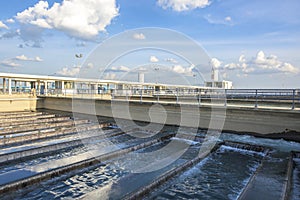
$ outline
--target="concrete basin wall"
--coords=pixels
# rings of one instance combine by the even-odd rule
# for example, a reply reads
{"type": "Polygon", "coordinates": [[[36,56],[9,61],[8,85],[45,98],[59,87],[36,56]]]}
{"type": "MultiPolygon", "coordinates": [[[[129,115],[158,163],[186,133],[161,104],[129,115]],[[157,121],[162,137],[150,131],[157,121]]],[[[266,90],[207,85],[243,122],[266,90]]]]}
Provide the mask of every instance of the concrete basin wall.
{"type": "Polygon", "coordinates": [[[0,101],[0,111],[2,112],[13,111],[17,111],[32,110],[32,111],[36,110],[37,100],[39,100],[35,97],[17,97],[5,95],[6,96],[1,96],[0,101]]]}
{"type": "MultiPolygon", "coordinates": [[[[151,122],[162,123],[169,125],[176,125],[195,126],[195,124],[200,127],[205,129],[209,128],[214,128],[214,124],[219,124],[223,122],[222,118],[225,118],[223,130],[244,133],[256,133],[264,135],[275,133],[296,133],[294,134],[300,133],[300,112],[296,110],[259,109],[249,108],[240,108],[238,107],[225,109],[224,107],[196,106],[180,105],[164,103],[159,105],[163,106],[163,110],[158,110],[157,116],[163,115],[165,113],[167,117],[165,122],[159,121],[160,117],[154,117],[151,122]],[[185,114],[184,116],[185,120],[182,120],[182,109],[184,109],[185,114]],[[200,120],[198,124],[197,119],[200,114],[200,120]]],[[[157,103],[153,102],[146,102],[142,103],[136,102],[132,102],[128,103],[123,101],[114,101],[113,105],[119,108],[116,112],[112,112],[112,102],[108,100],[74,99],[70,98],[50,97],[45,97],[38,100],[37,108],[41,108],[64,111],[72,111],[80,113],[89,114],[93,113],[100,116],[119,118],[141,121],[150,122],[149,110],[157,103]],[[126,109],[122,109],[129,105],[130,116],[126,115],[126,109]],[[73,109],[72,104],[77,106],[73,109]]]]}

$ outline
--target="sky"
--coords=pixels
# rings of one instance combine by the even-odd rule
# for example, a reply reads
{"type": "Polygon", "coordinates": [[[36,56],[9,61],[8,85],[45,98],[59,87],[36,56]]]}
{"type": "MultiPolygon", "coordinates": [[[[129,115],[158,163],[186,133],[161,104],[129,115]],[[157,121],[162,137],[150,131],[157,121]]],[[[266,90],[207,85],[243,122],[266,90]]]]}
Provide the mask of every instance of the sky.
{"type": "MultiPolygon", "coordinates": [[[[109,65],[108,73],[103,78],[119,78],[117,72],[127,73],[134,69],[152,66],[153,75],[145,75],[155,78],[175,80],[176,74],[194,78],[195,67],[201,62],[189,62],[179,53],[191,51],[195,54],[199,52],[193,49],[185,50],[178,38],[190,40],[197,44],[206,54],[210,66],[218,70],[222,79],[232,81],[235,88],[300,88],[300,2],[295,0],[203,0],[59,0],[40,1],[36,0],[12,0],[0,2],[0,72],[49,75],[76,76],[81,73],[83,68],[88,69],[94,68],[93,73],[97,73],[98,68],[109,65]],[[93,60],[92,57],[107,58],[114,54],[118,47],[106,46],[102,43],[115,42],[119,36],[128,41],[143,41],[149,44],[158,38],[149,36],[151,32],[147,27],[161,28],[163,32],[169,33],[180,50],[176,53],[176,48],[168,52],[155,49],[142,50],[127,54],[127,59],[120,55],[111,64],[93,60]],[[155,65],[160,67],[161,71],[155,70],[155,65]],[[169,71],[162,71],[165,66],[169,71]],[[132,34],[129,39],[125,35],[132,34]]],[[[202,74],[205,80],[209,80],[209,70],[203,70],[202,74]]],[[[124,40],[120,45],[127,44],[124,40]]]]}

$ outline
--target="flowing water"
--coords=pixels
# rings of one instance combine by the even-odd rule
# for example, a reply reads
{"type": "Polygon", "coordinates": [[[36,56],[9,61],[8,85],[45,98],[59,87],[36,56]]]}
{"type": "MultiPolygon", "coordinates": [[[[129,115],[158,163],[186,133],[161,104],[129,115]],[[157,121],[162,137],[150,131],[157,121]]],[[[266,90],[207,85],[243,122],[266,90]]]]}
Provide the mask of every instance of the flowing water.
{"type": "MultiPolygon", "coordinates": [[[[128,154],[119,157],[82,170],[76,170],[72,172],[41,183],[2,197],[4,199],[72,199],[82,197],[89,194],[100,199],[120,199],[129,194],[138,190],[154,181],[163,174],[169,170],[178,166],[192,159],[196,156],[201,145],[196,143],[189,143],[194,145],[189,148],[181,157],[169,165],[153,172],[141,173],[134,173],[130,171],[130,167],[137,163],[136,159],[128,154]]],[[[150,199],[237,199],[246,186],[252,176],[260,166],[265,156],[263,153],[231,147],[224,145],[191,168],[174,177],[153,191],[147,198],[150,199]]],[[[278,154],[286,153],[292,150],[296,151],[300,151],[300,144],[295,142],[291,142],[280,140],[267,139],[223,133],[218,141],[227,140],[265,146],[271,149],[278,154]]],[[[0,166],[1,174],[12,170],[21,169],[28,166],[32,166],[62,158],[79,155],[87,151],[87,147],[78,147],[78,148],[55,155],[33,159],[13,166],[0,166]]],[[[296,165],[293,178],[294,186],[291,199],[299,199],[299,189],[300,181],[299,172],[300,160],[295,160],[296,165]]],[[[111,139],[116,144],[120,143],[125,147],[131,144],[138,144],[148,139],[143,139],[135,140],[127,135],[115,137],[111,139]]],[[[139,153],[152,152],[165,146],[169,142],[162,142],[143,149],[138,150],[139,153]]],[[[268,158],[269,163],[286,162],[270,155],[268,158]]],[[[187,140],[174,139],[175,142],[187,142],[187,140]]],[[[284,180],[284,174],[275,174],[284,180]]],[[[200,132],[198,136],[204,136],[200,132]]],[[[266,192],[272,193],[272,189],[266,192]]]]}

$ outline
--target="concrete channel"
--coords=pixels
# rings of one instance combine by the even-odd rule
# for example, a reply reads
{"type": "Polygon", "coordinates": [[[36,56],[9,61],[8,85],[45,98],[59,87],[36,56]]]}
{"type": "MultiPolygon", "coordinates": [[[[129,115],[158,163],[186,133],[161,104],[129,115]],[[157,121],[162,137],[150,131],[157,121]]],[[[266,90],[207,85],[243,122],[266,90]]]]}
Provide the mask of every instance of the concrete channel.
{"type": "Polygon", "coordinates": [[[288,195],[290,177],[291,171],[290,166],[291,168],[291,159],[288,153],[282,152],[278,152],[269,152],[268,156],[265,156],[261,164],[254,174],[250,179],[248,183],[244,189],[239,196],[238,200],[250,200],[259,198],[267,200],[277,200],[275,199],[281,200],[286,199],[288,195]],[[272,193],[267,193],[263,191],[272,191],[272,193]]]}
{"type": "Polygon", "coordinates": [[[162,186],[166,182],[187,170],[203,160],[209,154],[214,152],[220,148],[220,146],[224,145],[232,147],[237,148],[259,152],[265,153],[269,150],[261,146],[242,143],[233,142],[229,141],[224,141],[215,146],[212,150],[203,153],[199,155],[195,158],[182,164],[183,165],[174,168],[170,170],[163,174],[154,181],[149,184],[130,194],[123,198],[127,200],[132,200],[141,199],[153,191],[157,188],[162,186]]]}
{"type": "MultiPolygon", "coordinates": [[[[0,113],[0,147],[4,151],[0,156],[0,165],[6,165],[20,162],[24,160],[58,153],[67,149],[76,148],[90,141],[96,141],[107,138],[112,138],[126,133],[119,129],[109,129],[102,132],[93,132],[111,125],[110,123],[104,122],[99,124],[85,119],[76,119],[76,123],[71,117],[54,114],[49,114],[45,112],[38,112],[24,111],[22,112],[12,112],[0,113]],[[21,149],[24,142],[29,147],[21,149]],[[16,149],[4,152],[6,148],[16,149]],[[82,132],[81,136],[75,135],[82,132]],[[50,142],[48,144],[44,141],[50,142]]],[[[293,184],[292,180],[294,164],[293,159],[300,154],[296,152],[290,153],[272,151],[264,146],[254,145],[230,141],[222,141],[213,149],[184,162],[160,174],[156,179],[123,197],[125,199],[142,199],[154,190],[200,162],[209,154],[216,151],[223,145],[254,152],[261,152],[265,155],[260,164],[245,186],[238,198],[239,199],[255,199],[261,194],[263,199],[290,199],[291,188],[293,184]],[[272,187],[273,194],[266,195],[262,190],[267,190],[272,187]],[[284,178],[280,177],[273,177],[274,173],[284,173],[284,178]],[[269,160],[269,157],[275,158],[275,168],[274,165],[274,160],[269,160]],[[271,182],[276,184],[270,184],[271,182]]],[[[116,159],[131,152],[140,150],[170,139],[176,134],[167,134],[154,139],[130,141],[130,145],[119,149],[110,151],[91,157],[59,166],[55,166],[50,169],[4,184],[0,185],[0,193],[11,193],[15,191],[56,177],[65,176],[79,170],[87,170],[93,167],[97,167],[99,164],[112,159],[116,159]]],[[[186,134],[182,134],[183,139],[189,139],[190,135],[186,134]]],[[[199,137],[198,139],[202,142],[203,138],[199,137]]],[[[86,199],[88,195],[82,197],[86,199]]]]}
{"type": "Polygon", "coordinates": [[[45,172],[39,173],[36,175],[11,183],[0,186],[0,193],[11,192],[28,186],[34,184],[59,176],[63,174],[65,174],[74,170],[77,170],[94,165],[113,158],[126,154],[133,151],[137,151],[138,150],[155,144],[162,141],[170,138],[170,136],[166,136],[159,138],[126,148],[114,151],[101,155],[97,156],[93,158],[86,159],[79,162],[78,162],[61,167],[50,170],[45,172]]]}
{"type": "MultiPolygon", "coordinates": [[[[73,136],[73,135],[78,133],[79,131],[71,135],[71,139],[70,137],[68,137],[60,142],[58,141],[54,144],[50,141],[51,144],[47,145],[41,145],[35,144],[31,149],[29,145],[25,145],[25,146],[30,148],[21,148],[19,151],[17,147],[15,151],[11,151],[10,149],[8,153],[1,154],[0,152],[0,164],[2,164],[6,162],[14,161],[18,159],[24,159],[28,157],[37,156],[37,155],[56,151],[78,146],[83,145],[83,143],[94,140],[96,140],[113,137],[123,134],[125,133],[119,130],[115,130],[111,131],[107,131],[103,134],[92,134],[90,135],[86,134],[86,137],[80,136],[73,136]]],[[[93,130],[96,131],[100,128],[106,127],[107,124],[103,124],[101,125],[96,125],[89,127],[88,125],[86,128],[82,127],[81,131],[84,132],[93,130]]],[[[48,137],[43,137],[48,139],[50,138],[48,137]]],[[[3,152],[6,149],[2,149],[3,152]]]]}

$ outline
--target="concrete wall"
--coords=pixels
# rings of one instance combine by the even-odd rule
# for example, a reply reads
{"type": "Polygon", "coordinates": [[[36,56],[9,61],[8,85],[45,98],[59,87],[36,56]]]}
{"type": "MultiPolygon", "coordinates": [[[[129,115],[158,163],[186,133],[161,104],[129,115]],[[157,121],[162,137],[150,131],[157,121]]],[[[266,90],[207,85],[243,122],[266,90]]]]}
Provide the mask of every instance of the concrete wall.
{"type": "Polygon", "coordinates": [[[36,110],[37,100],[37,98],[33,97],[20,97],[6,96],[0,98],[0,110],[1,112],[14,111],[35,110],[36,110]]]}
{"type": "Polygon", "coordinates": [[[223,130],[245,133],[256,133],[263,134],[293,132],[297,132],[300,133],[300,111],[290,110],[252,109],[248,108],[228,108],[226,111],[224,107],[214,108],[206,106],[182,106],[171,104],[161,104],[164,108],[156,107],[154,103],[130,103],[129,105],[125,102],[112,102],[108,100],[99,100],[77,99],[53,97],[46,97],[38,101],[38,108],[42,108],[65,111],[73,111],[88,114],[92,113],[103,116],[118,118],[129,118],[125,108],[129,107],[130,119],[134,120],[150,122],[149,109],[154,117],[153,116],[152,121],[158,123],[162,123],[170,125],[197,126],[204,128],[215,128],[217,129],[222,126],[223,118],[225,118],[223,130]],[[164,115],[167,115],[165,123],[162,119],[164,115]],[[115,111],[112,114],[112,104],[115,111]],[[197,121],[199,114],[200,116],[200,121],[197,121]]]}

